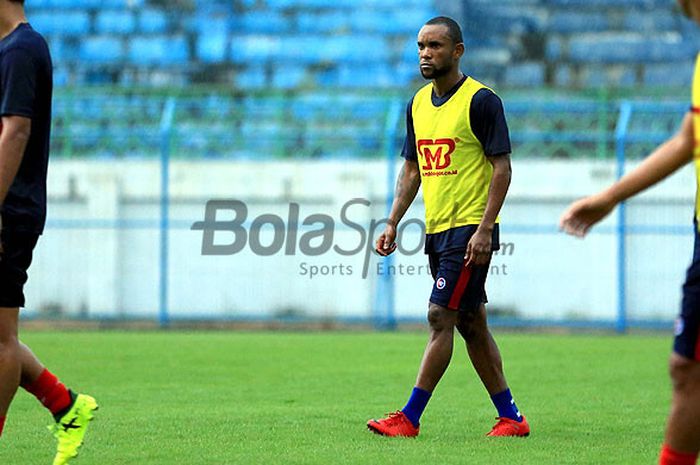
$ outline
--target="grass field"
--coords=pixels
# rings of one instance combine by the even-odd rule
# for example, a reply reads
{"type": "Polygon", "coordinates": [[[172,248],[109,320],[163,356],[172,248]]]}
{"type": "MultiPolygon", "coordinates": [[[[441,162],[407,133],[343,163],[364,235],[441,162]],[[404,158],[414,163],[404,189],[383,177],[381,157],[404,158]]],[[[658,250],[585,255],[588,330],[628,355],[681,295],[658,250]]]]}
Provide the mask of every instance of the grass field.
{"type": "MultiPolygon", "coordinates": [[[[421,434],[417,439],[385,438],[370,434],[365,428],[365,420],[402,407],[411,389],[426,339],[425,333],[405,333],[85,332],[25,332],[22,337],[54,372],[73,388],[94,394],[101,406],[76,464],[355,464],[635,464],[655,464],[670,396],[666,366],[671,336],[586,336],[497,333],[512,390],[534,433],[528,438],[485,439],[496,413],[470,365],[462,345],[457,345],[452,364],[423,416],[421,434]]],[[[21,391],[13,403],[0,447],[0,464],[22,465],[51,464],[54,443],[45,426],[51,418],[35,399],[21,391]]]]}

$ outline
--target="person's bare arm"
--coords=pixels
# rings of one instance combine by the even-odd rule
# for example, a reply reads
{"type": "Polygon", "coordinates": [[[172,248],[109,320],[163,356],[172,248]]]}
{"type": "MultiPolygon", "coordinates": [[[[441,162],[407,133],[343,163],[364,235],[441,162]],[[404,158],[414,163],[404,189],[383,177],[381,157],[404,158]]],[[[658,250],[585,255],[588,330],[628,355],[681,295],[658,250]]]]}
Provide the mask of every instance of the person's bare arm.
{"type": "Polygon", "coordinates": [[[465,254],[466,266],[473,264],[478,265],[486,264],[489,260],[492,250],[492,235],[496,219],[503,205],[510,184],[512,172],[509,153],[492,157],[488,157],[489,162],[493,165],[493,173],[489,188],[487,202],[482,219],[476,231],[468,242],[465,254]]]}
{"type": "Polygon", "coordinates": [[[396,248],[395,240],[396,238],[396,227],[415,198],[421,183],[419,167],[416,161],[405,160],[398,175],[395,190],[394,198],[391,210],[385,230],[377,239],[375,249],[381,256],[386,256],[392,253],[396,248]]]}
{"type": "Polygon", "coordinates": [[[694,135],[691,113],[687,113],[678,132],[668,140],[656,148],[640,165],[607,188],[600,192],[572,203],[560,218],[560,228],[567,233],[580,237],[585,236],[591,227],[607,216],[617,204],[631,197],[664,179],[693,159],[694,135]]]}

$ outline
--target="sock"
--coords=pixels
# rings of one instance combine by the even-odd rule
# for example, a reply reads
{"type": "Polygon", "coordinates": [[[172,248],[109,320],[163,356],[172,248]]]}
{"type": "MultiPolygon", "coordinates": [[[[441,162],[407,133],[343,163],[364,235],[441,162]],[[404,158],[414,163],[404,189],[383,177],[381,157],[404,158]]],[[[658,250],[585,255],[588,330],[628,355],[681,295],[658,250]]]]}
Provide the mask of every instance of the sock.
{"type": "Polygon", "coordinates": [[[668,445],[664,444],[661,451],[659,459],[659,465],[695,465],[697,461],[698,456],[698,452],[690,454],[677,452],[670,448],[668,445]]]}
{"type": "Polygon", "coordinates": [[[0,417],[0,436],[2,436],[2,434],[4,426],[6,419],[6,417],[4,416],[2,417],[0,417]]]}
{"type": "Polygon", "coordinates": [[[415,427],[419,427],[419,421],[422,414],[426,407],[431,395],[431,393],[417,387],[414,387],[408,402],[402,411],[415,427]]]}
{"type": "Polygon", "coordinates": [[[515,403],[511,394],[510,389],[506,389],[505,391],[491,396],[491,399],[498,412],[498,416],[507,418],[518,421],[522,421],[522,417],[515,403]]]}
{"type": "Polygon", "coordinates": [[[69,409],[73,401],[71,394],[64,384],[59,381],[56,376],[49,372],[48,369],[45,369],[33,383],[21,385],[24,389],[33,395],[48,409],[57,420],[69,409]]]}

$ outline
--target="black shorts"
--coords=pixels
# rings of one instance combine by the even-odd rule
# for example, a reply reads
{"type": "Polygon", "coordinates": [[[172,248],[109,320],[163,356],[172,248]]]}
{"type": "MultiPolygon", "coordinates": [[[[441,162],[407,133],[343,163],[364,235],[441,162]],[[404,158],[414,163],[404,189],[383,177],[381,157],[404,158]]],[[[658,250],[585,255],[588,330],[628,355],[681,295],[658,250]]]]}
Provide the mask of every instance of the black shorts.
{"type": "Polygon", "coordinates": [[[697,230],[697,224],[695,224],[695,237],[693,259],[691,264],[687,271],[686,280],[683,286],[683,296],[682,300],[681,313],[676,321],[675,329],[674,352],[688,358],[700,361],[700,235],[697,230]]]}
{"type": "Polygon", "coordinates": [[[25,300],[23,289],[28,277],[27,271],[31,263],[33,250],[38,240],[39,234],[6,230],[2,230],[0,234],[3,250],[0,254],[0,307],[15,308],[24,306],[25,300]]]}

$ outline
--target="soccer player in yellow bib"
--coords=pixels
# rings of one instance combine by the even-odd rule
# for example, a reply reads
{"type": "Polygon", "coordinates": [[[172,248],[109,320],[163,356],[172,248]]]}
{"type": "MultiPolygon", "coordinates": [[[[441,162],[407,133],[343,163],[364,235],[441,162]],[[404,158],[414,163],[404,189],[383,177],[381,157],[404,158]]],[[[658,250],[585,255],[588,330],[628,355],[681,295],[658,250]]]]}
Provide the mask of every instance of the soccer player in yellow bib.
{"type": "Polygon", "coordinates": [[[471,361],[498,410],[498,421],[488,436],[527,436],[531,430],[516,406],[505,379],[499,350],[487,326],[485,306],[486,296],[484,287],[492,252],[499,247],[498,216],[509,186],[511,176],[509,136],[501,101],[489,88],[460,72],[459,63],[465,50],[459,25],[448,17],[436,17],[427,22],[417,34],[421,76],[432,81],[417,92],[407,107],[407,135],[402,154],[405,159],[397,181],[394,201],[387,226],[376,242],[376,251],[385,257],[394,251],[397,226],[422,185],[426,212],[426,238],[425,247],[434,281],[428,308],[430,336],[412,393],[405,408],[382,419],[368,421],[368,428],[376,433],[388,436],[416,436],[419,431],[419,421],[431,395],[450,362],[455,327],[464,338],[471,361]]]}
{"type": "MultiPolygon", "coordinates": [[[[695,465],[700,447],[700,233],[698,229],[698,220],[700,213],[700,146],[698,141],[700,137],[700,54],[696,63],[692,92],[692,108],[685,116],[678,132],[654,151],[637,167],[604,191],[575,202],[564,212],[560,220],[560,226],[567,233],[582,237],[598,222],[608,215],[617,204],[631,197],[667,177],[694,159],[697,176],[697,187],[695,213],[695,242],[693,258],[684,284],[681,313],[677,321],[673,352],[669,361],[673,390],[673,398],[664,441],[659,460],[659,465],[695,465]]],[[[700,0],[678,0],[685,14],[700,24],[700,0]]]]}

